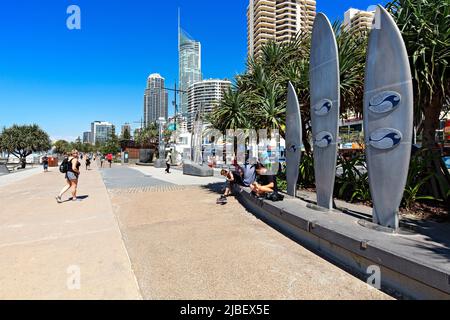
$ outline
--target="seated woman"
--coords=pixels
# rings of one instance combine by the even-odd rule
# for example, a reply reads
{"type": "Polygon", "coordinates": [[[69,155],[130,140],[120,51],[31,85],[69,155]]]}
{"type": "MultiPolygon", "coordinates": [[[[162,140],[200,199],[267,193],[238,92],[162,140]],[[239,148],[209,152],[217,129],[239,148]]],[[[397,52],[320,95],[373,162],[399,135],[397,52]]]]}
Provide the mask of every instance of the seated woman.
{"type": "Polygon", "coordinates": [[[278,191],[277,187],[277,183],[275,175],[269,173],[267,169],[261,163],[257,163],[255,170],[256,169],[257,178],[256,182],[252,183],[250,187],[252,191],[256,196],[261,197],[265,196],[272,193],[277,193],[278,191]]]}

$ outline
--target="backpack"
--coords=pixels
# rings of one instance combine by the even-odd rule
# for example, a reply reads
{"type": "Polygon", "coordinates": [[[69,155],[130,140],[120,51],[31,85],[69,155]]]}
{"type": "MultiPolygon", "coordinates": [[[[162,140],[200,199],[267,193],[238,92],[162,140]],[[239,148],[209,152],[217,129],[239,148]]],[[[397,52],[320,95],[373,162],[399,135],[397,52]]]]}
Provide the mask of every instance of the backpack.
{"type": "Polygon", "coordinates": [[[70,164],[68,158],[65,158],[61,164],[59,168],[60,172],[62,173],[66,173],[70,170],[69,169],[70,164]]]}
{"type": "Polygon", "coordinates": [[[271,193],[266,195],[266,199],[274,202],[281,201],[285,200],[284,199],[284,196],[275,191],[271,193]]]}

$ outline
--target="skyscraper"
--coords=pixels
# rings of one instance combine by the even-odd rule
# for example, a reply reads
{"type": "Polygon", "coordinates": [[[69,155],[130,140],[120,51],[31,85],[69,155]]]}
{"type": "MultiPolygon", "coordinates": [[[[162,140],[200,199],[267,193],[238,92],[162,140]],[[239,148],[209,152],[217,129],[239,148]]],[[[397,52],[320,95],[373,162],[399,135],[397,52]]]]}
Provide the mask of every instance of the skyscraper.
{"type": "Polygon", "coordinates": [[[251,57],[258,55],[263,45],[270,40],[278,42],[287,42],[298,33],[302,31],[311,32],[316,13],[316,0],[250,0],[247,11],[248,33],[247,41],[248,43],[248,56],[251,57]]]}
{"type": "Polygon", "coordinates": [[[168,94],[166,89],[165,91],[165,79],[158,74],[151,74],[148,78],[147,83],[147,87],[144,94],[144,122],[145,126],[149,125],[150,123],[155,122],[161,117],[168,118],[168,94]]]}
{"type": "Polygon", "coordinates": [[[188,99],[187,92],[191,84],[198,82],[202,80],[201,65],[201,43],[195,40],[183,30],[179,27],[179,89],[183,92],[180,92],[180,105],[178,112],[187,117],[188,105],[188,99]]]}
{"type": "Polygon", "coordinates": [[[345,12],[344,17],[344,27],[346,30],[357,31],[366,31],[371,29],[373,20],[374,19],[375,11],[366,11],[351,8],[345,12]]]}
{"type": "Polygon", "coordinates": [[[198,111],[200,112],[203,117],[208,113],[212,111],[217,106],[224,96],[224,92],[231,87],[231,82],[227,80],[221,80],[212,79],[208,80],[204,80],[193,84],[189,87],[188,94],[188,118],[187,127],[188,131],[192,131],[196,115],[198,111]]]}

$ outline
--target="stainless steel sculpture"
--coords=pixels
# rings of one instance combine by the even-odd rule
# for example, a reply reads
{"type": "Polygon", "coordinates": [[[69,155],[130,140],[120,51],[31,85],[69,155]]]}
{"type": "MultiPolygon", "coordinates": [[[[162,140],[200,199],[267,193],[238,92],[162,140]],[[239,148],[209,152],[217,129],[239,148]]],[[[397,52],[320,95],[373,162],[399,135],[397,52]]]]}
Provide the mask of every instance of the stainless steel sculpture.
{"type": "Polygon", "coordinates": [[[370,188],[374,205],[373,214],[374,222],[383,226],[397,229],[399,224],[398,211],[403,194],[408,172],[412,144],[413,122],[413,88],[409,62],[406,48],[399,29],[390,15],[383,7],[378,6],[375,18],[376,28],[372,30],[370,34],[366,65],[364,105],[364,124],[366,151],[370,188]]]}
{"type": "Polygon", "coordinates": [[[310,66],[311,115],[314,144],[314,153],[315,171],[317,194],[317,202],[318,206],[328,209],[332,209],[333,203],[333,196],[336,168],[338,127],[340,100],[340,87],[338,49],[333,29],[328,19],[322,12],[316,16],[313,28],[311,49],[310,66]]]}
{"type": "Polygon", "coordinates": [[[297,184],[299,172],[299,168],[301,157],[302,135],[302,128],[300,108],[297,95],[291,82],[289,82],[288,87],[286,118],[286,169],[287,189],[287,193],[295,198],[297,191],[297,184]]]}

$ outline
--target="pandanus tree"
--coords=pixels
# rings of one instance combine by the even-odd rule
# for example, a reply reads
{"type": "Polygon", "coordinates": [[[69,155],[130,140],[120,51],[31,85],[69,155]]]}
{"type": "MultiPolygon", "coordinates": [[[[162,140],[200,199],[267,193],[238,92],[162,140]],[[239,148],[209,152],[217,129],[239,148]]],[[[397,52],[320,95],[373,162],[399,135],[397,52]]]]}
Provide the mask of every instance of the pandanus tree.
{"type": "Polygon", "coordinates": [[[4,128],[0,136],[0,149],[5,151],[19,158],[21,163],[22,168],[26,168],[26,158],[34,152],[48,151],[51,147],[51,142],[48,134],[37,125],[14,125],[9,128],[4,128]]]}
{"type": "Polygon", "coordinates": [[[430,165],[429,169],[434,176],[431,180],[431,186],[435,197],[445,198],[449,191],[450,177],[439,156],[435,139],[436,131],[439,127],[440,115],[450,95],[450,0],[395,0],[388,4],[388,8],[400,29],[407,48],[413,77],[415,109],[415,124],[422,136],[422,147],[432,153],[434,159],[430,165]]]}

